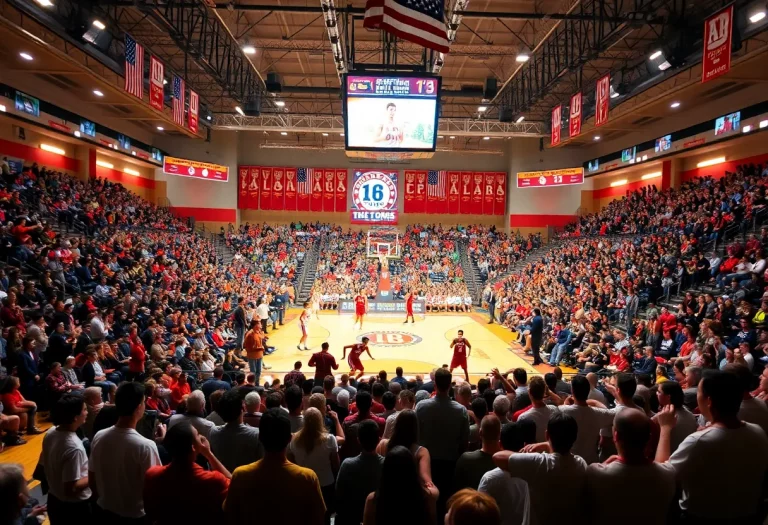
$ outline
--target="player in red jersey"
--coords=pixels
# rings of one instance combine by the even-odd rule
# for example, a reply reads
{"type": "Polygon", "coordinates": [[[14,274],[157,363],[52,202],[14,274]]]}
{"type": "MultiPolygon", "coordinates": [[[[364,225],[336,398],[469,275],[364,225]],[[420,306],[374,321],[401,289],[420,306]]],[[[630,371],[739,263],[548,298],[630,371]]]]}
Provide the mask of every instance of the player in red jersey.
{"type": "Polygon", "coordinates": [[[407,324],[409,316],[413,324],[415,324],[415,320],[413,310],[413,303],[415,297],[413,291],[409,291],[405,298],[406,310],[406,318],[403,324],[407,324]]]}
{"type": "Polygon", "coordinates": [[[363,295],[359,290],[357,294],[354,298],[355,308],[355,319],[353,324],[353,328],[359,320],[361,331],[363,326],[363,316],[367,313],[368,309],[368,301],[367,297],[363,295]]]}
{"type": "Polygon", "coordinates": [[[454,338],[450,345],[453,350],[453,355],[449,370],[452,374],[454,368],[460,367],[464,370],[466,381],[469,382],[469,378],[467,366],[467,359],[471,353],[471,345],[467,339],[463,336],[463,330],[458,330],[458,334],[456,338],[454,338]]]}
{"type": "Polygon", "coordinates": [[[360,343],[344,346],[343,351],[342,360],[346,357],[347,350],[349,349],[350,353],[347,360],[350,367],[350,375],[354,376],[357,371],[356,379],[359,379],[364,373],[364,367],[360,359],[363,352],[367,353],[371,360],[374,360],[368,347],[369,337],[362,337],[362,343],[360,343]]]}

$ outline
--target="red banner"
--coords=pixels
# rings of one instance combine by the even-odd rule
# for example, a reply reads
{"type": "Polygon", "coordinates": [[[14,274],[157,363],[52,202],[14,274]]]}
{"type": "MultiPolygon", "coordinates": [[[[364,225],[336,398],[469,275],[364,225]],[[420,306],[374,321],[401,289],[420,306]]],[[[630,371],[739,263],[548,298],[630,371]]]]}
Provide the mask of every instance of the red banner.
{"type": "Polygon", "coordinates": [[[259,194],[260,172],[260,167],[249,167],[248,197],[246,201],[247,204],[246,209],[259,209],[259,194]]]}
{"type": "Polygon", "coordinates": [[[285,168],[280,167],[280,168],[273,168],[272,179],[272,191],[271,210],[284,210],[284,180],[285,168]]]}
{"type": "Polygon", "coordinates": [[[238,209],[247,209],[246,201],[248,197],[248,167],[244,167],[240,166],[238,170],[238,209]]]}
{"type": "Polygon", "coordinates": [[[284,209],[288,211],[293,211],[297,210],[297,172],[296,168],[285,168],[285,194],[284,209]]]}
{"type": "Polygon", "coordinates": [[[418,213],[415,208],[416,190],[416,184],[417,176],[420,172],[409,170],[404,171],[404,196],[403,209],[404,213],[418,213]]]}
{"type": "Polygon", "coordinates": [[[270,210],[272,201],[272,168],[266,167],[261,167],[260,201],[260,205],[259,209],[264,210],[270,210]]]}
{"type": "Polygon", "coordinates": [[[345,169],[336,169],[335,206],[335,212],[347,212],[347,197],[348,171],[345,169]]]}
{"type": "Polygon", "coordinates": [[[702,83],[712,80],[729,72],[731,63],[732,45],[733,4],[710,16],[705,22],[703,39],[704,45],[702,61],[702,83]]]}
{"type": "Polygon", "coordinates": [[[483,206],[483,196],[484,172],[471,172],[472,180],[472,200],[471,213],[474,215],[481,215],[483,206]]]}
{"type": "Polygon", "coordinates": [[[473,172],[461,172],[460,193],[460,197],[459,214],[472,214],[472,185],[473,183],[472,178],[473,172]]]}
{"type": "Polygon", "coordinates": [[[153,55],[150,55],[150,106],[159,111],[163,112],[164,100],[164,64],[153,55]]]}
{"type": "Polygon", "coordinates": [[[452,214],[460,214],[460,196],[461,174],[460,172],[449,171],[448,174],[447,190],[448,198],[448,208],[447,213],[452,214]]]}
{"type": "Polygon", "coordinates": [[[552,109],[551,120],[551,145],[554,146],[558,145],[560,143],[561,139],[562,105],[559,105],[552,109]]]}
{"type": "Polygon", "coordinates": [[[582,110],[582,93],[580,92],[573,95],[570,100],[569,117],[569,137],[572,138],[578,136],[581,132],[582,110]]]}
{"type": "Polygon", "coordinates": [[[507,172],[498,172],[495,174],[496,178],[496,194],[494,208],[494,215],[499,215],[503,216],[505,214],[506,204],[507,172]]]}
{"type": "Polygon", "coordinates": [[[312,174],[312,190],[310,206],[310,210],[313,211],[319,212],[323,211],[323,178],[324,170],[316,168],[311,170],[312,174]]]}
{"type": "Polygon", "coordinates": [[[598,80],[596,86],[596,96],[595,123],[596,127],[603,125],[608,121],[609,111],[610,85],[610,75],[608,74],[598,80]]]}
{"type": "Polygon", "coordinates": [[[488,172],[484,174],[484,191],[483,214],[486,215],[494,215],[495,187],[495,173],[488,172]]]}
{"type": "Polygon", "coordinates": [[[335,196],[335,169],[325,169],[324,172],[323,195],[323,212],[334,212],[335,196]]]}
{"type": "Polygon", "coordinates": [[[195,135],[198,131],[199,98],[199,96],[195,91],[191,90],[190,89],[189,98],[188,125],[189,128],[195,135]]]}

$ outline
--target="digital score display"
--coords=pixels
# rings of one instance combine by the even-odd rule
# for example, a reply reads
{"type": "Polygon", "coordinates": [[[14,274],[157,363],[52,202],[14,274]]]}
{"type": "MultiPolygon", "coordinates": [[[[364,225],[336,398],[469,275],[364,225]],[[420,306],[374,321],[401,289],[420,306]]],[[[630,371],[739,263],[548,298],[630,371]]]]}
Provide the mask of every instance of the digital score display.
{"type": "Polygon", "coordinates": [[[370,151],[434,151],[436,145],[438,110],[438,104],[440,93],[440,77],[382,76],[348,74],[345,79],[345,140],[347,150],[370,151]]]}
{"type": "Polygon", "coordinates": [[[584,169],[581,167],[577,168],[573,168],[528,172],[517,172],[517,188],[543,187],[582,184],[584,183],[584,169]]]}

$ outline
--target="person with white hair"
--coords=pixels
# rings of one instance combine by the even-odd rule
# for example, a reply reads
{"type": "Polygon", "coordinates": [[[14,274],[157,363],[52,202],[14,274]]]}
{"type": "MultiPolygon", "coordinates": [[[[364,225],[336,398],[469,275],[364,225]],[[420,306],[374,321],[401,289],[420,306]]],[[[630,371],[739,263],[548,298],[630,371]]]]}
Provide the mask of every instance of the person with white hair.
{"type": "Polygon", "coordinates": [[[261,404],[261,397],[258,392],[252,391],[246,395],[244,400],[245,408],[245,413],[243,416],[243,422],[252,427],[258,428],[262,414],[260,410],[261,404]]]}
{"type": "Polygon", "coordinates": [[[507,397],[502,395],[495,398],[493,402],[493,411],[500,421],[502,425],[510,422],[508,415],[511,407],[510,401],[507,397]]]}
{"type": "Polygon", "coordinates": [[[22,524],[27,525],[33,523],[38,523],[37,516],[45,515],[45,505],[39,505],[29,508],[30,496],[22,465],[14,463],[0,463],[0,523],[22,524]]]}
{"type": "Polygon", "coordinates": [[[93,439],[94,432],[93,431],[95,420],[105,404],[102,399],[102,388],[95,386],[85,388],[83,395],[88,414],[85,422],[82,427],[82,430],[85,436],[89,439],[93,439]]]}
{"type": "Polygon", "coordinates": [[[183,421],[187,421],[203,436],[208,439],[211,431],[215,426],[214,422],[206,420],[204,415],[205,403],[205,397],[201,390],[195,390],[188,395],[186,402],[186,410],[184,414],[176,414],[171,417],[168,424],[169,429],[175,425],[183,421]]]}

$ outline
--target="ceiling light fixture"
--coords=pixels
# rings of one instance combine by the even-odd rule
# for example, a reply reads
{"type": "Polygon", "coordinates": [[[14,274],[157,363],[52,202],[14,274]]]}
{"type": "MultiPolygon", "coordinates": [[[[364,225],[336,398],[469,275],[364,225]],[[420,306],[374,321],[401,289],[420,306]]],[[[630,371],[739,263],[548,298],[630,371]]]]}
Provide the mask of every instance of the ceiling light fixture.
{"type": "Polygon", "coordinates": [[[610,183],[610,187],[615,187],[625,185],[627,184],[627,179],[622,179],[610,183]]]}
{"type": "Polygon", "coordinates": [[[74,132],[74,136],[78,138],[82,137],[81,136],[81,132],[79,130],[75,130],[74,132]]]}
{"type": "Polygon", "coordinates": [[[487,107],[485,106],[479,106],[478,108],[478,112],[485,112],[487,109],[487,107]]]}
{"type": "Polygon", "coordinates": [[[594,142],[595,141],[599,141],[601,138],[601,136],[599,135],[597,135],[593,137],[594,142]]]}
{"type": "Polygon", "coordinates": [[[100,30],[104,30],[106,27],[104,23],[97,19],[93,21],[92,25],[100,30]]]}
{"type": "Polygon", "coordinates": [[[766,12],[764,11],[758,11],[750,16],[749,19],[751,23],[755,23],[759,22],[765,18],[766,16],[766,12]]]}
{"type": "Polygon", "coordinates": [[[677,101],[670,103],[670,108],[671,108],[675,109],[680,107],[681,103],[677,101]]]}
{"type": "Polygon", "coordinates": [[[55,153],[61,155],[65,155],[65,151],[61,148],[53,146],[48,144],[44,143],[40,144],[40,149],[41,149],[48,152],[55,153]]]}
{"type": "Polygon", "coordinates": [[[520,124],[521,123],[524,121],[525,117],[524,115],[520,115],[516,120],[516,124],[520,124]]]}
{"type": "Polygon", "coordinates": [[[527,53],[523,52],[520,52],[516,57],[516,62],[521,63],[527,62],[530,58],[530,57],[527,53]]]}
{"type": "Polygon", "coordinates": [[[132,155],[134,156],[138,155],[137,154],[135,150],[133,152],[132,150],[132,155]]]}
{"type": "Polygon", "coordinates": [[[136,170],[129,168],[125,167],[127,168],[124,168],[123,172],[129,174],[136,176],[140,176],[140,173],[136,170]]]}
{"type": "Polygon", "coordinates": [[[243,111],[240,106],[236,106],[235,109],[236,112],[242,116],[246,116],[245,115],[243,111]]]}
{"type": "Polygon", "coordinates": [[[97,89],[94,89],[93,92],[93,94],[99,97],[103,97],[104,95],[105,94],[101,91],[97,89]]]}
{"type": "Polygon", "coordinates": [[[327,137],[328,135],[329,134],[324,132],[323,131],[322,136],[327,137]]]}
{"type": "Polygon", "coordinates": [[[283,107],[287,104],[283,101],[279,100],[277,101],[275,101],[276,106],[279,107],[283,107]]]}
{"type": "Polygon", "coordinates": [[[281,134],[282,136],[286,136],[289,134],[285,131],[282,131],[281,134]]]}
{"type": "Polygon", "coordinates": [[[163,79],[163,85],[167,85],[168,81],[165,79],[163,79]]]}
{"type": "Polygon", "coordinates": [[[751,125],[747,125],[743,127],[742,130],[743,133],[748,133],[752,130],[752,126],[751,125]]]}
{"type": "Polygon", "coordinates": [[[652,60],[654,60],[658,58],[663,54],[661,50],[658,50],[656,51],[650,55],[649,59],[652,60]]]}
{"type": "Polygon", "coordinates": [[[0,105],[0,112],[6,112],[7,110],[6,106],[1,104],[0,105]]]}
{"type": "Polygon", "coordinates": [[[19,56],[25,60],[30,61],[34,60],[33,59],[33,57],[29,54],[25,52],[21,52],[20,51],[19,56]]]}
{"type": "Polygon", "coordinates": [[[449,139],[454,139],[457,137],[453,136],[450,136],[449,139]]]}
{"type": "Polygon", "coordinates": [[[211,115],[207,115],[206,118],[207,121],[211,121],[212,119],[211,115]]]}
{"type": "Polygon", "coordinates": [[[114,169],[114,165],[113,164],[106,161],[101,160],[97,160],[96,163],[96,165],[102,167],[110,169],[114,169]]]}
{"type": "Polygon", "coordinates": [[[487,136],[483,137],[483,140],[490,140],[491,137],[490,136],[487,136]]]}
{"type": "MultiPolygon", "coordinates": [[[[768,120],[763,120],[759,122],[759,128],[762,129],[768,127],[768,120]]],[[[4,107],[3,106],[2,111],[5,111],[4,107]]]]}
{"type": "Polygon", "coordinates": [[[723,155],[723,157],[719,157],[700,162],[697,164],[697,168],[702,168],[711,166],[719,164],[724,163],[726,159],[723,155]]]}
{"type": "Polygon", "coordinates": [[[165,128],[161,126],[157,126],[156,130],[157,129],[159,131],[163,131],[164,129],[165,128]]]}
{"type": "Polygon", "coordinates": [[[339,135],[342,137],[346,136],[345,135],[345,133],[340,133],[339,135]]]}
{"type": "Polygon", "coordinates": [[[48,0],[36,0],[36,1],[40,6],[45,7],[49,7],[53,6],[53,3],[48,0]]]}
{"type": "Polygon", "coordinates": [[[441,139],[442,139],[445,137],[441,135],[437,135],[439,136],[436,138],[441,139]]]}
{"type": "Polygon", "coordinates": [[[654,172],[646,174],[641,177],[641,180],[647,180],[663,176],[661,171],[658,172],[654,172]]]}
{"type": "Polygon", "coordinates": [[[256,53],[256,49],[254,46],[250,45],[246,45],[242,47],[242,50],[245,54],[252,55],[256,53]]]}

